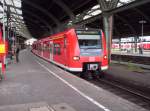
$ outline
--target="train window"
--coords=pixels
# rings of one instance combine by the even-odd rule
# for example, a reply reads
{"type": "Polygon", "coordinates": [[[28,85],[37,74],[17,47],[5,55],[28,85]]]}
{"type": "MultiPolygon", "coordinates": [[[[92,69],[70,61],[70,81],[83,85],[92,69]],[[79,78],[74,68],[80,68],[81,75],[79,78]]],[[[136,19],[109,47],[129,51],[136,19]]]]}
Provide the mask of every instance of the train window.
{"type": "Polygon", "coordinates": [[[82,49],[86,49],[84,48],[89,49],[101,49],[102,48],[100,35],[78,35],[79,47],[82,49]]]}
{"type": "Polygon", "coordinates": [[[53,49],[53,54],[56,55],[56,48],[53,49]]]}
{"type": "Polygon", "coordinates": [[[57,54],[60,55],[61,53],[60,46],[57,50],[57,54]]]}
{"type": "Polygon", "coordinates": [[[38,46],[38,50],[41,51],[41,47],[42,48],[40,44],[38,46]]]}
{"type": "Polygon", "coordinates": [[[53,52],[55,56],[56,54],[59,55],[61,54],[61,49],[60,44],[54,44],[54,52],[53,52]]]}
{"type": "Polygon", "coordinates": [[[101,53],[102,48],[102,44],[101,35],[99,31],[78,31],[77,34],[78,41],[80,50],[80,55],[83,56],[99,56],[101,53]]]}
{"type": "Polygon", "coordinates": [[[42,44],[40,44],[40,50],[43,51],[44,51],[44,45],[42,44]]]}
{"type": "Polygon", "coordinates": [[[38,44],[38,49],[40,52],[40,44],[38,44]]]}
{"type": "Polygon", "coordinates": [[[45,45],[45,51],[49,51],[49,44],[47,42],[45,45]]]}
{"type": "Polygon", "coordinates": [[[52,53],[52,50],[53,46],[54,45],[50,44],[50,53],[52,53]]]}
{"type": "Polygon", "coordinates": [[[66,48],[67,42],[67,40],[65,36],[64,38],[64,48],[66,48]]]}
{"type": "Polygon", "coordinates": [[[43,46],[43,51],[46,51],[46,44],[45,43],[41,46],[43,46]]]}

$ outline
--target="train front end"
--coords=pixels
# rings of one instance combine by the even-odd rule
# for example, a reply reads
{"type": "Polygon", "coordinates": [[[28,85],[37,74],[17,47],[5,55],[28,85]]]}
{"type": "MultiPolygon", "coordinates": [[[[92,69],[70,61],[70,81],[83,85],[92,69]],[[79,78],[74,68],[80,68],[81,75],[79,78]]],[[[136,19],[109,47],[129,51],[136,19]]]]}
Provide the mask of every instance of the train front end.
{"type": "Polygon", "coordinates": [[[108,61],[106,47],[106,42],[103,32],[99,30],[75,30],[77,43],[75,49],[75,57],[74,55],[72,65],[74,65],[79,68],[81,72],[85,73],[89,72],[98,73],[99,75],[99,72],[103,71],[108,69],[108,61]]]}

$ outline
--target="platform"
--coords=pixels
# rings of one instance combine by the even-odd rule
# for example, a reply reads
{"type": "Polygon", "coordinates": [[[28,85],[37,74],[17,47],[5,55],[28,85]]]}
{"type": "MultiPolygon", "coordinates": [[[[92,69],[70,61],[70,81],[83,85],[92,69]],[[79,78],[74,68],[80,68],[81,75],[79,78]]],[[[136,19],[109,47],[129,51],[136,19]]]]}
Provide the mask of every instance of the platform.
{"type": "Polygon", "coordinates": [[[150,77],[150,66],[148,65],[137,64],[124,62],[112,61],[110,67],[109,66],[109,70],[106,71],[106,73],[107,75],[105,76],[112,76],[110,77],[118,81],[126,82],[127,84],[131,84],[141,87],[149,89],[150,92],[150,81],[149,83],[150,77]]]}
{"type": "Polygon", "coordinates": [[[131,52],[129,53],[125,51],[112,51],[112,54],[123,55],[135,56],[146,57],[150,57],[150,50],[145,50],[144,49],[143,54],[139,54],[139,52],[131,52]]]}
{"type": "Polygon", "coordinates": [[[139,64],[144,65],[148,65],[148,68],[150,64],[149,60],[150,62],[150,57],[148,56],[141,55],[131,54],[111,54],[111,59],[115,61],[126,62],[138,64],[141,65],[139,64]]]}
{"type": "Polygon", "coordinates": [[[147,111],[147,110],[116,95],[92,84],[65,71],[52,64],[49,63],[32,54],[32,53],[26,50],[22,50],[20,54],[20,62],[9,65],[6,72],[6,80],[3,80],[0,84],[0,111],[21,111],[34,111],[40,111],[40,109],[32,109],[28,106],[35,106],[38,104],[38,108],[43,106],[44,105],[46,107],[53,108],[49,111],[53,110],[56,111],[72,111],[70,110],[76,111],[147,111]]]}
{"type": "Polygon", "coordinates": [[[111,60],[111,63],[114,64],[118,64],[119,66],[119,64],[123,66],[126,65],[126,66],[130,65],[141,68],[144,70],[145,69],[146,70],[150,70],[150,65],[139,64],[137,63],[129,62],[125,62],[121,61],[111,60]]]}

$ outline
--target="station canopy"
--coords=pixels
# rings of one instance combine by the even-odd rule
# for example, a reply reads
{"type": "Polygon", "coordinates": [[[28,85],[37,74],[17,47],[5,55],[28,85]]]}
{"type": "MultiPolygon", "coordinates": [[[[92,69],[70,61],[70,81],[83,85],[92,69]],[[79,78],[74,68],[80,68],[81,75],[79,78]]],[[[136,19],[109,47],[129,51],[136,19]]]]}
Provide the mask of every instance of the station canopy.
{"type": "Polygon", "coordinates": [[[1,0],[0,3],[0,23],[4,24],[2,23],[4,23],[6,27],[10,28],[11,26],[11,29],[15,29],[19,35],[24,36],[22,37],[28,38],[32,37],[28,31],[28,30],[24,22],[22,14],[22,7],[21,0],[4,0],[4,6],[3,4],[3,0],[1,0]],[[5,11],[5,13],[2,12],[5,11]]]}
{"type": "MultiPolygon", "coordinates": [[[[62,30],[75,24],[84,24],[84,26],[88,27],[99,28],[103,27],[102,23],[102,19],[100,17],[102,10],[101,6],[98,3],[98,0],[5,0],[4,6],[5,13],[4,20],[3,17],[3,6],[2,2],[3,0],[1,0],[0,3],[0,21],[1,23],[5,22],[5,25],[7,25],[7,20],[9,20],[9,26],[7,27],[15,27],[17,31],[17,33],[27,38],[31,38],[32,37],[37,38],[44,37],[62,30]],[[95,17],[97,18],[93,20],[94,16],[95,17]],[[83,21],[87,21],[86,23],[83,21]]],[[[125,34],[120,27],[123,23],[126,28],[125,31],[132,30],[131,36],[132,35],[134,31],[134,34],[139,34],[135,32],[140,29],[134,29],[134,25],[130,26],[130,21],[132,17],[132,19],[131,23],[132,23],[137,15],[137,13],[141,16],[138,21],[148,22],[145,18],[145,17],[149,18],[149,16],[147,15],[148,11],[145,15],[143,8],[139,7],[142,8],[137,10],[135,15],[134,10],[130,13],[126,11],[126,13],[124,10],[124,13],[120,12],[114,16],[114,27],[114,32],[116,36],[121,36],[121,34],[125,34]],[[116,22],[117,19],[120,22],[116,22]],[[129,18],[130,16],[130,19],[126,19],[129,18]]],[[[99,0],[99,1],[103,1],[107,3],[107,5],[111,5],[110,3],[117,1],[117,6],[115,9],[119,10],[121,8],[128,7],[133,4],[139,4],[137,3],[145,0],[99,0]]],[[[114,9],[110,9],[106,11],[114,11],[114,9]]],[[[130,32],[126,34],[130,34],[130,32]]],[[[141,5],[136,5],[139,6],[141,5]]]]}

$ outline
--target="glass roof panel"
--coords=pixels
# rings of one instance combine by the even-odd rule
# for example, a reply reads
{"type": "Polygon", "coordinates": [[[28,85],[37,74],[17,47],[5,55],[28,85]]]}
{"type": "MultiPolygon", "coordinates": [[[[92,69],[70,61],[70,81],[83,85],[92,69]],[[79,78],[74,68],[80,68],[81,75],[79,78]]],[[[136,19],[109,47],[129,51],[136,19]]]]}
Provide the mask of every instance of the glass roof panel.
{"type": "MultiPolygon", "coordinates": [[[[6,5],[10,5],[10,12],[13,12],[11,14],[11,18],[15,18],[14,19],[18,25],[17,21],[20,22],[20,20],[23,24],[24,23],[22,15],[22,13],[21,6],[22,8],[21,4],[21,0],[5,0],[6,4],[6,5]],[[20,9],[21,10],[18,9],[19,7],[20,9]],[[16,7],[18,8],[15,8],[16,7]],[[17,18],[19,19],[16,19],[17,18]]],[[[101,13],[100,6],[98,5],[96,5],[92,7],[91,10],[88,11],[83,18],[84,19],[86,19],[99,14],[101,13]]],[[[119,0],[117,7],[119,7],[128,3],[130,3],[136,0],[119,0]]],[[[0,8],[0,21],[2,21],[2,19],[1,19],[3,15],[2,13],[3,9],[1,5],[0,8]]],[[[1,3],[3,1],[1,0],[0,0],[1,3]]],[[[112,1],[110,0],[105,0],[108,1],[112,1]]],[[[7,9],[6,7],[5,11],[7,9]]],[[[21,25],[20,28],[22,27],[21,25]]]]}
{"type": "Polygon", "coordinates": [[[17,13],[22,15],[22,11],[18,9],[16,9],[17,13]]]}
{"type": "Polygon", "coordinates": [[[95,5],[95,6],[91,8],[94,9],[100,8],[100,5],[95,5]]]}
{"type": "Polygon", "coordinates": [[[4,10],[3,9],[0,5],[0,11],[4,10]]]}
{"type": "MultiPolygon", "coordinates": [[[[84,20],[88,18],[92,17],[101,13],[102,12],[100,8],[100,5],[97,5],[93,6],[89,12],[88,11],[87,15],[84,16],[83,19],[84,20]]],[[[135,1],[136,0],[119,0],[118,5],[117,3],[117,7],[119,7],[128,3],[135,1]]],[[[107,0],[105,1],[109,2],[112,0],[107,0]]]]}
{"type": "MultiPolygon", "coordinates": [[[[12,26],[17,28],[18,29],[23,29],[20,31],[23,31],[23,30],[25,27],[22,15],[22,10],[21,9],[22,5],[21,4],[21,0],[5,0],[5,13],[7,10],[7,6],[10,6],[10,15],[12,26]]],[[[3,22],[3,18],[2,20],[3,14],[3,9],[1,5],[0,6],[0,22],[3,22]]],[[[20,32],[18,33],[23,33],[24,35],[28,34],[26,35],[31,35],[27,32],[25,30],[24,32],[20,32]]],[[[7,19],[6,16],[6,12],[5,15],[5,21],[4,19],[5,23],[7,19]]],[[[2,2],[2,0],[0,0],[1,4],[2,2]]]]}
{"type": "Polygon", "coordinates": [[[14,5],[17,7],[21,7],[21,1],[19,0],[12,0],[14,1],[14,5]]]}
{"type": "Polygon", "coordinates": [[[16,12],[14,8],[10,7],[11,12],[16,12]]]}
{"type": "Polygon", "coordinates": [[[0,14],[0,18],[2,18],[3,14],[1,12],[0,14]]]}
{"type": "Polygon", "coordinates": [[[123,5],[123,4],[119,2],[117,5],[117,7],[119,7],[123,5]]]}
{"type": "Polygon", "coordinates": [[[136,0],[120,0],[120,2],[129,3],[134,1],[136,0]]]}
{"type": "Polygon", "coordinates": [[[132,2],[137,0],[119,0],[118,6],[119,6],[132,2]]]}
{"type": "Polygon", "coordinates": [[[11,0],[5,0],[6,4],[11,5],[13,5],[11,0]]]}
{"type": "MultiPolygon", "coordinates": [[[[22,17],[20,15],[22,15],[22,10],[16,9],[16,8],[20,8],[21,9],[21,0],[5,0],[5,2],[6,3],[5,6],[10,5],[10,15],[12,17],[16,16],[16,15],[22,19],[22,17]],[[15,7],[17,7],[15,8],[15,7]],[[16,13],[16,14],[15,14],[16,13]]],[[[0,12],[2,12],[3,9],[2,6],[0,6],[0,12]]],[[[3,14],[0,15],[0,18],[2,18],[3,14]]],[[[7,8],[5,8],[5,11],[7,11],[7,8]]],[[[6,15],[5,15],[6,16],[6,15]]]]}

